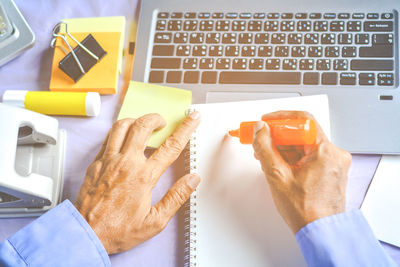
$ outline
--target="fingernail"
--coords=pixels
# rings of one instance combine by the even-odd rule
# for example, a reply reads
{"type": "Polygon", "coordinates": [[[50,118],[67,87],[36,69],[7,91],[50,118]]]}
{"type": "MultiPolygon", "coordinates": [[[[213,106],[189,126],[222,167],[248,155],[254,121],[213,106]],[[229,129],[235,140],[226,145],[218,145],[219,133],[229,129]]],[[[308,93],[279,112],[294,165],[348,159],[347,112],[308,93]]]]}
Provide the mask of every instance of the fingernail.
{"type": "Polygon", "coordinates": [[[258,121],[254,126],[254,132],[256,133],[262,129],[264,127],[265,123],[262,121],[258,121]]]}
{"type": "Polygon", "coordinates": [[[196,174],[192,174],[192,176],[191,174],[187,180],[187,185],[193,189],[194,190],[196,189],[199,184],[201,179],[200,180],[200,176],[196,174]]]}
{"type": "Polygon", "coordinates": [[[200,117],[200,113],[197,111],[190,113],[190,116],[191,118],[196,120],[200,117]]]}

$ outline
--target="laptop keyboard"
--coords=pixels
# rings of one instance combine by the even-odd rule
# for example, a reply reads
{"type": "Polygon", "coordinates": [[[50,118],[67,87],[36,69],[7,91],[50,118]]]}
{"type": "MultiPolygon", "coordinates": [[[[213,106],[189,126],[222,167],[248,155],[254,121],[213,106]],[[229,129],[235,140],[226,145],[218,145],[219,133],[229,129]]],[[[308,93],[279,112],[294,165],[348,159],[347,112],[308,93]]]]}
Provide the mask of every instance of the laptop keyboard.
{"type": "Polygon", "coordinates": [[[261,84],[314,85],[379,86],[394,87],[394,67],[395,23],[397,14],[390,13],[231,13],[159,12],[156,19],[151,62],[147,80],[152,83],[191,84],[261,84]]]}

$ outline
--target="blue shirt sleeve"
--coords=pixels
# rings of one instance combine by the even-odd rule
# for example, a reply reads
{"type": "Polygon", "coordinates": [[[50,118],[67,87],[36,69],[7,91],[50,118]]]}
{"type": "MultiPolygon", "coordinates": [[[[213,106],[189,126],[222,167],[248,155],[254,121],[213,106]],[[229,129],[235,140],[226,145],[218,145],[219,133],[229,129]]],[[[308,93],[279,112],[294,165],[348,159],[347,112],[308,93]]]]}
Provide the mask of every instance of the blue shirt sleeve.
{"type": "Polygon", "coordinates": [[[397,266],[392,259],[388,256],[379,242],[375,237],[365,218],[359,210],[354,210],[319,219],[305,226],[296,234],[296,238],[307,263],[309,267],[318,266],[350,266],[354,267],[361,266],[397,266]]]}
{"type": "Polygon", "coordinates": [[[24,266],[39,266],[43,267],[50,266],[110,266],[110,260],[105,249],[96,235],[89,225],[75,208],[70,201],[66,200],[64,202],[49,211],[1,243],[0,244],[0,266],[11,266],[15,267],[24,266]]]}

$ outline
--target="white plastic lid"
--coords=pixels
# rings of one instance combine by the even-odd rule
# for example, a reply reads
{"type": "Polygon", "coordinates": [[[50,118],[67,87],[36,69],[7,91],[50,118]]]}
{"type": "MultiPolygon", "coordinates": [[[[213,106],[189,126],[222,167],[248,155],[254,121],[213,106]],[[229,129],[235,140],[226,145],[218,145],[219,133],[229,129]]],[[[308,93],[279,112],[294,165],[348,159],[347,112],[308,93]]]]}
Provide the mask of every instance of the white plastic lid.
{"type": "Polygon", "coordinates": [[[3,95],[3,103],[6,104],[15,106],[23,108],[25,108],[25,98],[27,91],[25,90],[6,90],[4,94],[3,95]]]}
{"type": "Polygon", "coordinates": [[[85,104],[85,109],[87,116],[96,116],[100,113],[101,107],[101,101],[100,94],[96,92],[88,92],[86,97],[85,104]]]}

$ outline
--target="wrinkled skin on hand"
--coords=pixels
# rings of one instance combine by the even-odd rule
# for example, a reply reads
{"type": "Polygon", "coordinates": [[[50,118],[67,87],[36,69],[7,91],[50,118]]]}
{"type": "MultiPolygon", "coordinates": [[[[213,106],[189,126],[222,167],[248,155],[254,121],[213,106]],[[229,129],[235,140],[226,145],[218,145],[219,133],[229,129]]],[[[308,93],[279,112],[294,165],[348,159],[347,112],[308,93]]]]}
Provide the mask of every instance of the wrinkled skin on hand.
{"type": "Polygon", "coordinates": [[[200,177],[192,173],[179,179],[169,190],[160,202],[152,206],[152,191],[162,174],[177,158],[185,147],[191,135],[200,123],[200,114],[196,112],[189,115],[166,141],[147,159],[144,153],[147,143],[153,131],[165,126],[165,120],[158,114],[149,114],[137,119],[126,119],[117,121],[109,132],[97,156],[88,168],[82,185],[79,191],[75,206],[93,229],[109,254],[123,252],[145,241],[162,231],[169,221],[188,198],[200,182],[200,177]]]}
{"type": "MultiPolygon", "coordinates": [[[[294,233],[309,223],[320,218],[340,213],[345,211],[345,198],[348,172],[351,164],[351,155],[347,152],[330,143],[318,124],[317,140],[315,146],[306,146],[276,147],[271,137],[268,125],[260,120],[255,126],[254,131],[255,135],[253,145],[256,157],[260,162],[270,187],[275,204],[279,212],[294,233]]],[[[293,111],[280,111],[264,115],[262,119],[281,119],[314,118],[309,113],[293,111]]]]}

